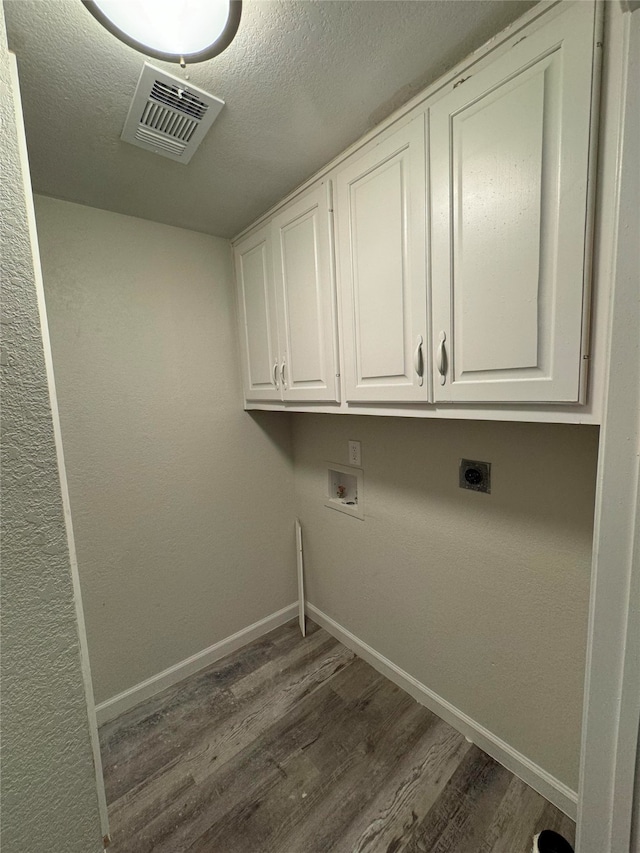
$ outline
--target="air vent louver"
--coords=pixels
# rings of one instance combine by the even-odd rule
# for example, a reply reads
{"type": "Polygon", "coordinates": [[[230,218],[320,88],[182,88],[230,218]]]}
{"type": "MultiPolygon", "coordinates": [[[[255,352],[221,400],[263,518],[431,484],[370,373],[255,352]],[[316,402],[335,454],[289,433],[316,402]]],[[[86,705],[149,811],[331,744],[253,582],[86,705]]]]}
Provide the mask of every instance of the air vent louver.
{"type": "Polygon", "coordinates": [[[206,113],[209,105],[184,89],[174,85],[169,86],[161,81],[155,79],[151,91],[151,98],[172,107],[176,110],[192,116],[197,119],[202,119],[206,113]]]}
{"type": "Polygon", "coordinates": [[[224,105],[222,100],[146,63],[145,62],[121,137],[125,141],[186,164],[189,160],[224,105]]]}
{"type": "Polygon", "coordinates": [[[198,126],[198,122],[185,116],[163,107],[150,100],[145,106],[139,124],[158,131],[174,138],[188,142],[198,126]]]}
{"type": "Polygon", "coordinates": [[[153,149],[159,149],[163,151],[169,152],[179,157],[181,157],[186,147],[184,143],[168,139],[161,134],[158,134],[144,128],[140,127],[136,129],[135,139],[144,144],[145,147],[149,147],[153,149]]]}

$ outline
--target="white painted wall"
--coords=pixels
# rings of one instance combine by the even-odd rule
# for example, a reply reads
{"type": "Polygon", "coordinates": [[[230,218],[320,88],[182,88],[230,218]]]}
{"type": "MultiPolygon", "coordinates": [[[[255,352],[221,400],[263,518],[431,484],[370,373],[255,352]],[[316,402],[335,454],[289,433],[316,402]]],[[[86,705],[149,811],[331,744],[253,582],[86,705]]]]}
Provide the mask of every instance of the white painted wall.
{"type": "Polygon", "coordinates": [[[0,233],[2,340],[1,372],[2,400],[2,599],[2,787],[0,831],[2,849],[12,853],[61,850],[71,853],[92,853],[102,850],[102,833],[92,749],[92,735],[84,683],[81,642],[56,447],[54,418],[47,367],[50,358],[40,282],[38,278],[30,225],[33,220],[26,191],[30,185],[24,154],[21,121],[14,108],[10,61],[6,45],[3,11],[0,4],[0,150],[2,154],[0,185],[0,233]]]}
{"type": "Polygon", "coordinates": [[[62,428],[96,700],[103,701],[293,602],[295,595],[294,509],[289,417],[277,414],[243,412],[236,340],[230,244],[226,240],[39,196],[36,211],[62,428]]]}
{"type": "Polygon", "coordinates": [[[598,429],[592,426],[445,421],[298,414],[293,416],[297,512],[303,523],[308,600],[331,618],[573,790],[577,789],[598,429]],[[365,517],[364,522],[324,507],[327,462],[347,463],[347,440],[362,441],[365,517]],[[479,494],[457,488],[459,457],[492,462],[492,495],[479,494]]]}

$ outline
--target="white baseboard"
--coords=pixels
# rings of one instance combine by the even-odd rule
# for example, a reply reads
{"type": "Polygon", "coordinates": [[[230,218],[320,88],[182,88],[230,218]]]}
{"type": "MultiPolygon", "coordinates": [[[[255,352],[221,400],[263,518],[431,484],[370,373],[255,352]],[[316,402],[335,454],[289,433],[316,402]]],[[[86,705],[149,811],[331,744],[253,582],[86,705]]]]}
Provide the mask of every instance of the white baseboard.
{"type": "Polygon", "coordinates": [[[305,609],[312,619],[377,670],[411,695],[419,702],[459,731],[484,751],[546,798],[572,819],[576,820],[577,808],[577,793],[494,734],[438,695],[332,619],[316,607],[308,603],[305,609]]]}
{"type": "Polygon", "coordinates": [[[132,687],[97,705],[96,714],[99,725],[113,719],[144,701],[170,687],[256,639],[296,617],[299,608],[296,602],[270,615],[132,687]]]}

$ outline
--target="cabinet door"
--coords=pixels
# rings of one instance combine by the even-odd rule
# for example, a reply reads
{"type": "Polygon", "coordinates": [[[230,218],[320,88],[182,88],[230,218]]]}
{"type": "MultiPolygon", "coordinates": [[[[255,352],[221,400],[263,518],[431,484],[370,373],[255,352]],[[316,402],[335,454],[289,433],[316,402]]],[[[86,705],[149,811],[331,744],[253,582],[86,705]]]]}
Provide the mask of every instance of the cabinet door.
{"type": "Polygon", "coordinates": [[[426,255],[425,207],[426,201],[424,116],[420,115],[380,143],[352,157],[337,175],[337,232],[338,282],[341,300],[346,399],[350,401],[428,401],[424,359],[427,352],[426,255]]]}
{"type": "Polygon", "coordinates": [[[273,223],[274,266],[279,317],[283,400],[311,401],[339,401],[336,356],[336,331],[330,214],[328,198],[331,186],[324,182],[316,186],[274,218],[273,223]]]}
{"type": "Polygon", "coordinates": [[[430,111],[433,330],[435,399],[443,401],[532,402],[581,402],[585,285],[585,268],[594,27],[594,4],[578,3],[543,27],[520,41],[494,63],[452,88],[430,111]]]}
{"type": "Polygon", "coordinates": [[[271,226],[267,225],[253,232],[235,246],[234,253],[237,285],[240,345],[243,363],[243,376],[246,400],[281,400],[279,379],[278,336],[271,242],[271,226]]]}

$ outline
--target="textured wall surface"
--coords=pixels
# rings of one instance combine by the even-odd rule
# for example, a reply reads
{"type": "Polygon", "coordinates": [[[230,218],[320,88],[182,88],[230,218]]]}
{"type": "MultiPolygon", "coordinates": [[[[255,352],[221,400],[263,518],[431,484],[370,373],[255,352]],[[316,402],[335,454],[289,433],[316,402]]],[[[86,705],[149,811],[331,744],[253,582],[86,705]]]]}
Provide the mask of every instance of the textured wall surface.
{"type": "Polygon", "coordinates": [[[237,350],[230,246],[225,240],[46,198],[37,198],[36,211],[63,438],[96,701],[101,702],[291,603],[296,598],[293,529],[293,483],[289,417],[275,413],[252,416],[243,412],[237,350]]]}
{"type": "Polygon", "coordinates": [[[20,165],[3,19],[0,7],[0,150],[2,154],[0,186],[2,353],[2,568],[1,591],[2,627],[2,771],[1,842],[3,853],[39,853],[50,850],[80,853],[102,850],[101,834],[69,557],[64,519],[25,202],[20,165]]]}
{"type": "MultiPolygon", "coordinates": [[[[27,130],[35,192],[221,236],[233,236],[379,121],[533,5],[532,0],[456,0],[352,2],[290,2],[286,0],[245,0],[239,32],[230,47],[214,60],[187,67],[190,82],[225,100],[226,106],[187,167],[119,140],[144,57],[112,36],[75,0],[58,0],[44,5],[40,0],[8,0],[6,14],[11,46],[18,56],[23,82],[27,130]]],[[[181,78],[185,75],[178,66],[153,59],[154,64],[181,78]]]]}
{"type": "Polygon", "coordinates": [[[598,433],[597,428],[565,425],[443,421],[299,414],[293,416],[297,510],[304,527],[308,600],[350,631],[574,790],[577,786],[598,433]],[[347,464],[347,439],[362,440],[366,520],[360,521],[325,507],[327,460],[347,464]],[[458,459],[462,457],[492,462],[492,495],[458,489],[458,459]]]}

